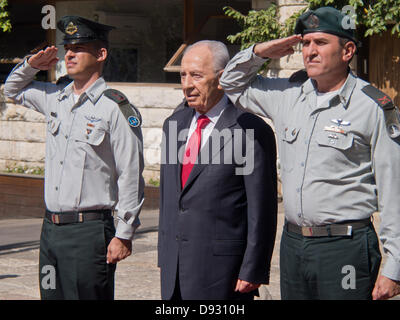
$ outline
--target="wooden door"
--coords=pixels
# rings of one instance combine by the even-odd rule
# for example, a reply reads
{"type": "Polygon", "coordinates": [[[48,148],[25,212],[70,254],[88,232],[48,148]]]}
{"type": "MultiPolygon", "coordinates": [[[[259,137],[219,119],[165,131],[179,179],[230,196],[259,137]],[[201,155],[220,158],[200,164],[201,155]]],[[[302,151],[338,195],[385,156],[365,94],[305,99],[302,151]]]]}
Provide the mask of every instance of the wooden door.
{"type": "Polygon", "coordinates": [[[391,35],[390,30],[381,35],[375,35],[370,38],[369,49],[369,81],[375,86],[390,96],[398,107],[400,106],[400,38],[396,35],[391,35]]]}

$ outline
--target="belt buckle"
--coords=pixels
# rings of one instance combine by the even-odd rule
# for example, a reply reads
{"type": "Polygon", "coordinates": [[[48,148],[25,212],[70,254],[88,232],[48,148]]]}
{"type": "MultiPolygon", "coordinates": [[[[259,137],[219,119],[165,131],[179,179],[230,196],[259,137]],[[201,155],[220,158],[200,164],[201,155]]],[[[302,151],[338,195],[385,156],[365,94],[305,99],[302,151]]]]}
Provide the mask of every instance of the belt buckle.
{"type": "Polygon", "coordinates": [[[311,236],[313,235],[312,228],[313,227],[304,227],[304,225],[301,229],[302,231],[302,235],[305,236],[311,236]]]}
{"type": "Polygon", "coordinates": [[[78,214],[78,222],[82,223],[83,221],[83,214],[84,213],[80,212],[78,214]]]}
{"type": "Polygon", "coordinates": [[[349,236],[353,235],[352,234],[352,230],[353,232],[352,227],[350,224],[348,227],[347,225],[347,231],[346,235],[349,236]]]}
{"type": "Polygon", "coordinates": [[[52,219],[53,224],[58,224],[60,223],[59,216],[58,214],[54,214],[54,212],[51,216],[51,221],[52,219]]]}

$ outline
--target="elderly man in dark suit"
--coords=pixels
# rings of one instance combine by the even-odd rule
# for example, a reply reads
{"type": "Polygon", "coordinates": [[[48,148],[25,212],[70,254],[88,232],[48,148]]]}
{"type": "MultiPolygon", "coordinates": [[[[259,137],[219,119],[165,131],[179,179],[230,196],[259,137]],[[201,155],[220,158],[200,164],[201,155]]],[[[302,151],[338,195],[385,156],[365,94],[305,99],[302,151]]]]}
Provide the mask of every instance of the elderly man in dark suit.
{"type": "Polygon", "coordinates": [[[185,101],[165,122],[163,128],[164,133],[162,151],[158,263],[161,270],[161,299],[181,300],[214,299],[253,299],[260,284],[268,284],[271,259],[276,231],[277,198],[276,185],[276,147],[273,131],[263,120],[255,116],[236,109],[225,95],[219,84],[219,79],[230,56],[225,45],[216,41],[200,41],[187,48],[182,59],[181,68],[181,80],[185,101]]]}

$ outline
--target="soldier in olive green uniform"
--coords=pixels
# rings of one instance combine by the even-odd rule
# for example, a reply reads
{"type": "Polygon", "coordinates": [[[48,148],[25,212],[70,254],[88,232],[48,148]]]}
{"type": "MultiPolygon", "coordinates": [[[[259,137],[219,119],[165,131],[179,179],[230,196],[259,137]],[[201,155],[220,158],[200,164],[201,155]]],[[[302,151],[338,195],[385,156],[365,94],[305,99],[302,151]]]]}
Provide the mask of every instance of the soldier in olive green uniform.
{"type": "Polygon", "coordinates": [[[140,223],[138,217],[143,201],[144,182],[142,177],[143,165],[142,137],[140,126],[140,115],[122,93],[108,88],[101,74],[107,55],[107,34],[113,28],[80,17],[68,16],[58,21],[58,27],[64,34],[65,61],[68,74],[74,81],[67,86],[33,81],[37,72],[51,68],[57,61],[57,48],[50,47],[26,59],[12,71],[6,82],[4,92],[18,103],[44,114],[47,122],[45,176],[45,195],[46,211],[42,229],[40,248],[40,287],[42,299],[114,299],[114,275],[116,263],[131,254],[133,233],[140,223]],[[118,211],[118,225],[115,231],[112,211],[115,207],[118,211]],[[54,285],[49,276],[55,276],[54,285]]]}
{"type": "Polygon", "coordinates": [[[280,250],[281,293],[283,299],[383,299],[399,294],[400,266],[400,157],[398,113],[390,99],[384,94],[350,72],[348,65],[356,50],[356,42],[352,29],[346,29],[345,17],[337,10],[330,7],[323,7],[306,13],[299,17],[294,36],[255,45],[237,54],[226,67],[220,82],[228,96],[237,106],[272,119],[276,128],[280,158],[285,214],[285,223],[280,250]],[[292,47],[301,41],[305,71],[296,72],[290,79],[262,77],[256,74],[267,58],[279,58],[294,52],[292,47]],[[384,250],[388,257],[381,274],[377,280],[381,259],[377,237],[370,218],[379,209],[381,218],[380,235],[384,250]]]}

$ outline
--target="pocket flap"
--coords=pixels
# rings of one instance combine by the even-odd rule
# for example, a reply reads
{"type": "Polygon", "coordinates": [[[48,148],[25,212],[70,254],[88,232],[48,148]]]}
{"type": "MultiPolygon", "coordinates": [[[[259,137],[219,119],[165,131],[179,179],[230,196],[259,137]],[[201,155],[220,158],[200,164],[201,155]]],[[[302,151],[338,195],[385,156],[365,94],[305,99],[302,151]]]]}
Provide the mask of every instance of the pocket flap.
{"type": "Polygon", "coordinates": [[[100,145],[104,139],[105,133],[105,131],[100,129],[86,129],[86,132],[82,132],[74,135],[74,139],[77,141],[88,143],[88,144],[96,146],[100,145]]]}
{"type": "Polygon", "coordinates": [[[57,119],[49,119],[47,123],[47,128],[50,133],[54,135],[57,134],[61,121],[57,119]]]}
{"type": "Polygon", "coordinates": [[[323,146],[327,146],[342,150],[346,150],[350,148],[353,144],[353,138],[354,138],[352,133],[347,133],[347,135],[339,134],[333,134],[328,132],[324,132],[320,134],[319,134],[316,140],[319,145],[323,146]]]}
{"type": "Polygon", "coordinates": [[[284,128],[283,139],[285,141],[291,143],[296,140],[297,137],[300,130],[299,128],[292,126],[288,126],[284,128]]]}

